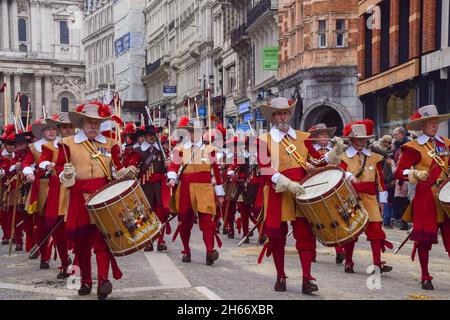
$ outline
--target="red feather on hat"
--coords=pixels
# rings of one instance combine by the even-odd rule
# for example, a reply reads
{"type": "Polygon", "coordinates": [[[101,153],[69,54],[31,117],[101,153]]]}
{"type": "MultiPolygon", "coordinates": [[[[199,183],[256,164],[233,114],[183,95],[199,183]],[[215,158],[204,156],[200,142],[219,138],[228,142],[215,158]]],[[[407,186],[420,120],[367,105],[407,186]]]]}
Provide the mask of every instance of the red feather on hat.
{"type": "Polygon", "coordinates": [[[127,123],[125,126],[124,131],[123,129],[123,134],[131,134],[136,133],[136,129],[134,123],[127,123]]]}
{"type": "Polygon", "coordinates": [[[9,124],[5,126],[5,130],[4,132],[6,135],[7,136],[11,135],[10,134],[15,132],[15,126],[13,124],[9,124]]]}
{"type": "Polygon", "coordinates": [[[410,117],[411,122],[412,121],[417,120],[422,118],[421,114],[417,111],[410,117]]]}
{"type": "Polygon", "coordinates": [[[122,119],[116,115],[115,115],[111,117],[111,121],[112,120],[118,124],[120,126],[118,127],[123,127],[124,125],[124,123],[122,119]]]}
{"type": "Polygon", "coordinates": [[[178,122],[178,127],[186,127],[189,123],[189,118],[187,117],[181,117],[179,123],[178,122]]]}

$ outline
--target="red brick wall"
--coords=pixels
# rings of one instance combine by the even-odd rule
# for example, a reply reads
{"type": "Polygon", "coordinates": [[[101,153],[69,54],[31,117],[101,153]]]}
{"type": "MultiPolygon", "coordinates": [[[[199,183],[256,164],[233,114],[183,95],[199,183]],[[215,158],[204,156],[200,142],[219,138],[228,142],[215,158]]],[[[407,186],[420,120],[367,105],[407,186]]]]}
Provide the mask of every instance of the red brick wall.
{"type": "Polygon", "coordinates": [[[389,66],[394,67],[398,65],[399,59],[398,51],[399,31],[399,0],[391,0],[390,7],[390,44],[389,51],[390,49],[389,60],[389,66]]]}
{"type": "Polygon", "coordinates": [[[373,29],[372,38],[372,74],[374,75],[380,73],[380,63],[381,45],[380,36],[381,38],[381,33],[380,29],[373,29]]]}
{"type": "Polygon", "coordinates": [[[364,16],[360,16],[359,19],[359,26],[358,47],[358,72],[361,76],[361,80],[365,78],[365,51],[366,53],[365,46],[365,40],[366,24],[366,20],[364,16]]]}
{"type": "Polygon", "coordinates": [[[422,42],[423,48],[422,53],[427,53],[435,50],[436,46],[435,40],[436,10],[436,0],[423,0],[423,38],[422,42]]]}
{"type": "Polygon", "coordinates": [[[410,45],[409,50],[409,59],[420,57],[420,34],[421,36],[420,27],[420,15],[421,11],[420,4],[420,0],[410,0],[410,18],[409,41],[410,45]]]}

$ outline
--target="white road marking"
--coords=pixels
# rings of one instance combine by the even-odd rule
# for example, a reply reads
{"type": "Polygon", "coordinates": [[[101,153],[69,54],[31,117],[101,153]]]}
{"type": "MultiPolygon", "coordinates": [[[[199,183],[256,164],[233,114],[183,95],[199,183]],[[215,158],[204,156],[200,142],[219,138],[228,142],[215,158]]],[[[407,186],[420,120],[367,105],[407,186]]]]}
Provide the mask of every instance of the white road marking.
{"type": "Polygon", "coordinates": [[[161,286],[166,287],[188,288],[192,287],[191,283],[188,280],[184,275],[172,261],[168,255],[155,252],[146,252],[144,254],[153,269],[155,274],[161,285],[161,286]]]}
{"type": "Polygon", "coordinates": [[[200,287],[196,287],[194,288],[205,296],[210,300],[223,300],[222,298],[206,287],[202,286],[200,287]]]}

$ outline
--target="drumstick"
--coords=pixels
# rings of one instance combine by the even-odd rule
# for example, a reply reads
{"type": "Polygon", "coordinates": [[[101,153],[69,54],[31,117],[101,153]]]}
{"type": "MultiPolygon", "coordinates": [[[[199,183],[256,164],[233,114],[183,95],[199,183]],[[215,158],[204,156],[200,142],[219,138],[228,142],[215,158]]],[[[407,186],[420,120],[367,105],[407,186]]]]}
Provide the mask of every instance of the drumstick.
{"type": "Polygon", "coordinates": [[[302,187],[305,189],[306,189],[319,186],[324,185],[329,183],[328,181],[326,182],[320,183],[312,185],[304,186],[302,187]]]}

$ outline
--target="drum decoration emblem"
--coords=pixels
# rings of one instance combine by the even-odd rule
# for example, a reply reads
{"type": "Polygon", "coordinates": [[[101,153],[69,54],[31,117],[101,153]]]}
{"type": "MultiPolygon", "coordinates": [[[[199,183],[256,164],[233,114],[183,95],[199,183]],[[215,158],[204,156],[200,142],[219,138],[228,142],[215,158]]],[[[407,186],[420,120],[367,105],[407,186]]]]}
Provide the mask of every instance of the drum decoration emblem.
{"type": "Polygon", "coordinates": [[[152,223],[152,218],[150,215],[150,210],[143,204],[134,197],[130,197],[130,199],[127,199],[129,203],[124,203],[123,209],[119,215],[123,225],[128,231],[124,236],[130,243],[134,243],[138,241],[144,236],[149,233],[153,231],[156,227],[152,223]]]}
{"type": "Polygon", "coordinates": [[[336,204],[335,208],[339,213],[340,216],[345,223],[348,227],[349,229],[353,229],[355,227],[351,222],[355,220],[361,214],[362,210],[358,200],[356,199],[351,195],[347,198],[347,199],[342,202],[342,204],[336,204]]]}

